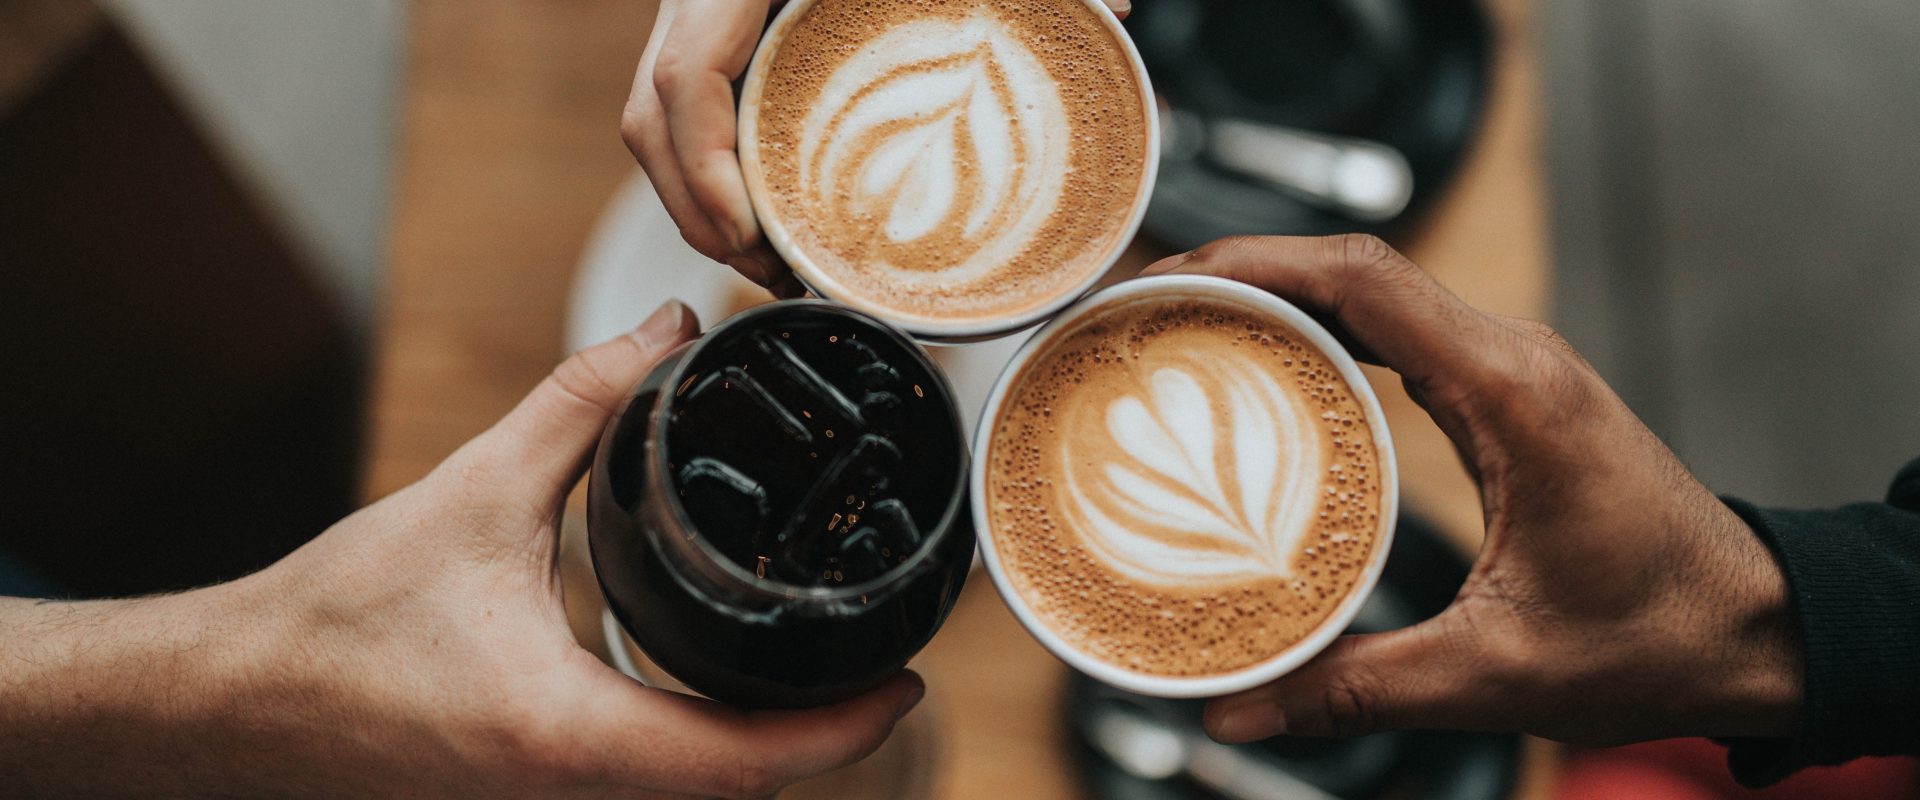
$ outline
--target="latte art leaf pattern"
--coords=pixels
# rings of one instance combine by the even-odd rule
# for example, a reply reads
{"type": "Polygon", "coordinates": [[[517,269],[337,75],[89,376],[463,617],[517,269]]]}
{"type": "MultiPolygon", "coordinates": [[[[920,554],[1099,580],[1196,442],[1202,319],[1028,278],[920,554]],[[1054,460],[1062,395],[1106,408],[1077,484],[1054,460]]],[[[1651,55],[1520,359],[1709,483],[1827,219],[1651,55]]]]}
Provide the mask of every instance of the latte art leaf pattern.
{"type": "Polygon", "coordinates": [[[982,13],[961,19],[921,19],[905,22],[871,41],[832,74],[805,119],[798,144],[801,189],[836,218],[871,225],[886,244],[903,247],[935,245],[948,261],[938,265],[941,281],[963,280],[986,272],[1018,255],[1053,214],[1069,163],[1068,117],[1057,87],[1044,66],[1003,23],[982,13]]]}
{"type": "Polygon", "coordinates": [[[1393,471],[1373,425],[1378,413],[1317,343],[1269,312],[1228,297],[1183,296],[1176,281],[1104,301],[1042,335],[1038,351],[1015,373],[994,414],[980,488],[987,515],[981,527],[1000,568],[995,577],[1051,632],[1075,651],[1128,673],[1173,676],[1217,676],[1265,662],[1329,626],[1382,557],[1393,471]]]}
{"type": "Polygon", "coordinates": [[[1290,576],[1293,555],[1312,520],[1314,493],[1323,478],[1324,455],[1312,422],[1273,376],[1253,371],[1230,371],[1196,365],[1163,366],[1148,374],[1141,392],[1118,397],[1106,406],[1104,429],[1112,441],[1092,444],[1078,454],[1073,439],[1061,442],[1067,492],[1083,527],[1084,540],[1104,561],[1132,579],[1150,584],[1182,586],[1196,581],[1290,576]],[[1088,457],[1089,453],[1111,454],[1108,460],[1088,457]]]}

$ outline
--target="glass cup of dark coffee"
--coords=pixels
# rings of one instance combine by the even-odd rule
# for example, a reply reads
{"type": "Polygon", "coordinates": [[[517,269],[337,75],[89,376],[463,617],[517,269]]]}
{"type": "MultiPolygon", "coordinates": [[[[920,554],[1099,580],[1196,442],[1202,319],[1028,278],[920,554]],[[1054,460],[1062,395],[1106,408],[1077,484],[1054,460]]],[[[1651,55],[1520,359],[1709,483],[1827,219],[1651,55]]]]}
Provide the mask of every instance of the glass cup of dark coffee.
{"type": "Polygon", "coordinates": [[[805,707],[839,701],[873,688],[899,669],[929,641],[952,607],[966,577],[975,541],[966,496],[968,448],[948,385],[922,349],[903,334],[860,312],[817,301],[787,301],[744,311],[671,353],[640,383],[602,435],[589,484],[588,531],[595,571],[611,610],[646,655],[680,682],[713,699],[743,707],[805,707]]]}

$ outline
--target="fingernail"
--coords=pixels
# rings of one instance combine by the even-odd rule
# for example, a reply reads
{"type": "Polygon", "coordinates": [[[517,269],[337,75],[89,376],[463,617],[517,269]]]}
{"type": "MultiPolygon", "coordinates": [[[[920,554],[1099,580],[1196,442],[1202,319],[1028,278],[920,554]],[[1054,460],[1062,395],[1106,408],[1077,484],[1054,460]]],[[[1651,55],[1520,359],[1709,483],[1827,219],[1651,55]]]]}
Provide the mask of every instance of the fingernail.
{"type": "Polygon", "coordinates": [[[925,693],[925,687],[921,684],[915,684],[902,698],[894,713],[894,717],[896,721],[903,718],[921,701],[925,693]]]}
{"type": "Polygon", "coordinates": [[[1245,743],[1271,737],[1284,732],[1284,718],[1278,706],[1268,702],[1254,702],[1225,709],[1207,726],[1209,735],[1217,741],[1229,744],[1245,743]]]}
{"type": "Polygon", "coordinates": [[[669,300],[657,309],[635,330],[634,335],[647,345],[656,346],[669,342],[680,330],[691,311],[685,304],[677,300],[669,300]]]}
{"type": "Polygon", "coordinates": [[[1131,4],[1130,0],[1109,0],[1109,5],[1117,17],[1125,18],[1130,12],[1131,8],[1131,4]]]}

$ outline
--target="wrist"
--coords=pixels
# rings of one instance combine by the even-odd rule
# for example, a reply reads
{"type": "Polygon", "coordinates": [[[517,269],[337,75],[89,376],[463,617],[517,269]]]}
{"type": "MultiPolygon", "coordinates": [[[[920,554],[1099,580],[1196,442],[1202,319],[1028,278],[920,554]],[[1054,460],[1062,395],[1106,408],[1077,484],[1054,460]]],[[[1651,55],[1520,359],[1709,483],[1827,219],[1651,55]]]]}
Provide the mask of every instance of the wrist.
{"type": "Polygon", "coordinates": [[[1760,537],[1742,519],[1725,506],[1716,504],[1716,536],[1725,541],[1727,585],[1724,596],[1728,610],[1720,636],[1722,670],[1720,675],[1703,674],[1702,678],[1718,685],[1713,689],[1726,715],[1727,736],[1788,737],[1798,728],[1804,701],[1802,642],[1784,570],[1760,537]]]}

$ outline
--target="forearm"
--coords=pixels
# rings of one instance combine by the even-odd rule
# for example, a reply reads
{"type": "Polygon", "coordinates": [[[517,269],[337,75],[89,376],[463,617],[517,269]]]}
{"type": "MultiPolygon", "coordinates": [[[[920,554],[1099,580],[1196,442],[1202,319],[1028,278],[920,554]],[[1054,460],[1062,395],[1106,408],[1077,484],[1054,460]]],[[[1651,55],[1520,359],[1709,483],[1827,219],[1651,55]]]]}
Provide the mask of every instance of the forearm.
{"type": "Polygon", "coordinates": [[[230,617],[220,608],[231,596],[218,589],[130,600],[63,602],[0,598],[0,772],[15,780],[7,789],[30,796],[101,795],[176,796],[204,790],[210,734],[229,714],[239,668],[220,630],[230,617]]]}

